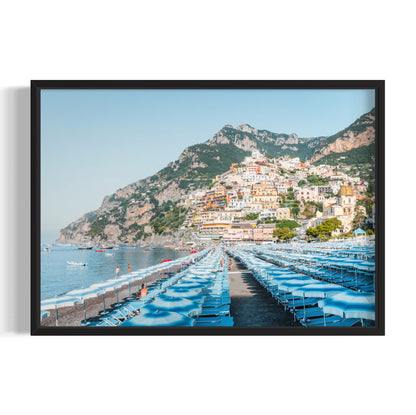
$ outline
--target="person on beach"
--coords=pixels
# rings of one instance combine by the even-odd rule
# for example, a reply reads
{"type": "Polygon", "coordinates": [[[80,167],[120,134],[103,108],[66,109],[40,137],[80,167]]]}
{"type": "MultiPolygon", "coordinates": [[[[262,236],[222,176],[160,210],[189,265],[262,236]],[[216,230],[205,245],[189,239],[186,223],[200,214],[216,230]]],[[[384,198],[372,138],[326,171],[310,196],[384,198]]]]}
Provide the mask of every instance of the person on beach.
{"type": "Polygon", "coordinates": [[[136,297],[139,299],[145,297],[148,293],[148,291],[146,285],[143,283],[141,287],[141,290],[138,296],[136,297]]]}
{"type": "Polygon", "coordinates": [[[119,276],[120,270],[118,266],[117,265],[116,272],[116,278],[120,277],[119,276]]]}
{"type": "Polygon", "coordinates": [[[128,273],[132,272],[131,271],[131,267],[129,263],[128,265],[128,273]]]}

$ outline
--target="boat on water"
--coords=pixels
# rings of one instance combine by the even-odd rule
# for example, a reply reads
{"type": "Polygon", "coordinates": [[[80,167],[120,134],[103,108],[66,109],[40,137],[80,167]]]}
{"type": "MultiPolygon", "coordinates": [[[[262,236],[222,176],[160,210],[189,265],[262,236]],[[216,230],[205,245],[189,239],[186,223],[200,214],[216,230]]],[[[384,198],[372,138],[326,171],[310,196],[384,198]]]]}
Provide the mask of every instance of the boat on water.
{"type": "Polygon", "coordinates": [[[113,249],[116,247],[113,245],[101,245],[100,248],[103,249],[107,250],[108,249],[113,249]]]}
{"type": "Polygon", "coordinates": [[[166,259],[168,260],[164,260],[159,263],[162,263],[170,262],[173,260],[171,259],[166,259]]]}
{"type": "Polygon", "coordinates": [[[51,252],[50,248],[46,247],[42,250],[45,252],[51,252]]]}
{"type": "Polygon", "coordinates": [[[95,252],[97,252],[101,253],[106,252],[102,249],[96,249],[95,252]]]}
{"type": "Polygon", "coordinates": [[[86,266],[89,264],[87,263],[81,262],[67,261],[67,264],[73,266],[86,266]]]}
{"type": "Polygon", "coordinates": [[[91,246],[80,246],[79,245],[78,250],[92,250],[93,247],[91,246]]]}
{"type": "Polygon", "coordinates": [[[105,256],[114,256],[114,253],[105,253],[105,256]]]}

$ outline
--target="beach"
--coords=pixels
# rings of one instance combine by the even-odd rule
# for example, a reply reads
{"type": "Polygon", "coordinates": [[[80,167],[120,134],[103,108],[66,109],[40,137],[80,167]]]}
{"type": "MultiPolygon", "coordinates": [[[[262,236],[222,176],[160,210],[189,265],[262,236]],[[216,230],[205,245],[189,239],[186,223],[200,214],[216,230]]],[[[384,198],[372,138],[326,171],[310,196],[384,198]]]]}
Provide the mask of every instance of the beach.
{"type": "MultiPolygon", "coordinates": [[[[84,319],[84,309],[83,304],[73,306],[58,308],[58,318],[59,326],[64,326],[77,327],[82,325],[81,323],[84,319]]],[[[87,319],[92,321],[95,317],[99,318],[99,314],[103,309],[103,300],[101,295],[97,297],[85,300],[86,315],[87,319]]],[[[105,304],[106,308],[111,309],[112,305],[117,303],[117,295],[116,291],[110,291],[105,294],[105,304]]],[[[56,326],[56,313],[54,308],[50,310],[50,316],[44,319],[41,323],[42,326],[56,326]]],[[[144,280],[147,286],[161,279],[164,273],[154,272],[144,280]]],[[[128,286],[118,290],[118,296],[120,303],[124,299],[129,296],[129,288],[128,286]]],[[[138,291],[138,286],[142,284],[142,281],[131,283],[131,291],[132,295],[137,295],[138,291]]],[[[180,265],[177,265],[170,268],[168,272],[176,272],[180,270],[180,265]]]]}

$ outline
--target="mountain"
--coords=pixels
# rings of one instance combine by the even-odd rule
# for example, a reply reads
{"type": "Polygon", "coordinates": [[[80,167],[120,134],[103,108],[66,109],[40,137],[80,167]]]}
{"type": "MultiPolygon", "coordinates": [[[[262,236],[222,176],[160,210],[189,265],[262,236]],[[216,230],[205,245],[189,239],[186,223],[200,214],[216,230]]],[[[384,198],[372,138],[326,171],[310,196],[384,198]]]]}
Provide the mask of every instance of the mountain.
{"type": "Polygon", "coordinates": [[[316,146],[314,152],[309,160],[311,163],[315,163],[326,156],[336,153],[346,153],[357,148],[369,146],[375,143],[375,108],[359,118],[349,126],[343,130],[331,136],[327,137],[320,143],[316,146]]]}
{"type": "Polygon", "coordinates": [[[186,219],[186,210],[177,204],[182,196],[193,190],[207,187],[216,176],[227,171],[232,163],[239,163],[254,150],[259,150],[263,154],[278,157],[287,155],[321,164],[328,157],[336,164],[338,157],[343,157],[351,151],[366,146],[369,153],[374,152],[375,131],[374,126],[375,117],[373,110],[358,119],[347,128],[329,137],[319,137],[301,138],[294,134],[275,133],[265,130],[259,130],[247,124],[236,126],[226,125],[206,142],[186,148],[177,160],[171,163],[154,175],[133,183],[104,198],[102,205],[95,211],[88,213],[61,230],[59,242],[92,242],[97,243],[105,241],[133,243],[145,237],[150,236],[147,241],[154,242],[158,240],[158,235],[172,236],[174,242],[175,233],[186,219]]]}

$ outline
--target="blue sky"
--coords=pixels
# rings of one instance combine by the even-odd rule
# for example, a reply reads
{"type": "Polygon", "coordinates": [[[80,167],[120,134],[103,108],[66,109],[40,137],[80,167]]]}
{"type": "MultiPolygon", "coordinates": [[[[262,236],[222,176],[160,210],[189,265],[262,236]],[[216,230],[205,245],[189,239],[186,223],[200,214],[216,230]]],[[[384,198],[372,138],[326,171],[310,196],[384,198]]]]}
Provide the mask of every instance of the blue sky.
{"type": "Polygon", "coordinates": [[[105,196],[128,184],[157,172],[169,162],[175,160],[187,146],[206,141],[226,124],[237,125],[247,123],[256,128],[279,133],[297,133],[300,137],[323,136],[330,135],[346,127],[361,115],[374,107],[374,90],[192,90],[186,91],[170,90],[43,90],[41,96],[41,220],[42,240],[51,241],[58,237],[59,230],[85,213],[98,208],[105,196]]]}

